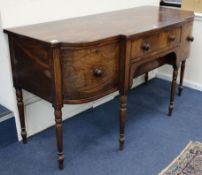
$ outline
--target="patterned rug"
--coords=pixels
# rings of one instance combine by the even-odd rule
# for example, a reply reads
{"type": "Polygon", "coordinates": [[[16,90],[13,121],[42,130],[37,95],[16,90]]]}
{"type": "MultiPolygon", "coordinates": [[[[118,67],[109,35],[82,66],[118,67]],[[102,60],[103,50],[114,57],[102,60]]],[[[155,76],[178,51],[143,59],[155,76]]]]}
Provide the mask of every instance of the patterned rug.
{"type": "Polygon", "coordinates": [[[198,142],[194,142],[190,141],[190,142],[177,158],[166,168],[158,175],[202,175],[202,143],[198,142]]]}

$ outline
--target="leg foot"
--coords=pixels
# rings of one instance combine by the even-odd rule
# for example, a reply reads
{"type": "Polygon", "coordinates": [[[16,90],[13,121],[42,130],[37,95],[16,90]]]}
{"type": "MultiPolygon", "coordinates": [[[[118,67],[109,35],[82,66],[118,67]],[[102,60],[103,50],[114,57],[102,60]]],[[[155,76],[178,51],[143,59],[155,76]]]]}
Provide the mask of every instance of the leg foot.
{"type": "Polygon", "coordinates": [[[22,140],[23,144],[27,144],[27,134],[25,130],[25,132],[23,131],[21,132],[22,140]]]}
{"type": "Polygon", "coordinates": [[[120,145],[119,150],[120,148],[120,151],[124,150],[125,140],[125,136],[120,134],[120,140],[119,138],[120,145]]]}
{"type": "Polygon", "coordinates": [[[59,156],[58,154],[58,162],[59,168],[60,170],[64,169],[64,156],[62,155],[59,156]]]}
{"type": "Polygon", "coordinates": [[[168,116],[171,116],[174,108],[174,99],[176,91],[176,84],[178,72],[178,66],[173,66],[173,73],[172,84],[171,88],[170,101],[169,109],[168,116]]]}
{"type": "Polygon", "coordinates": [[[23,140],[22,140],[25,145],[27,142],[27,134],[25,124],[24,108],[23,97],[22,93],[22,89],[20,88],[16,88],[16,92],[17,104],[19,113],[21,128],[21,135],[23,140]]]}
{"type": "Polygon", "coordinates": [[[169,108],[168,116],[171,116],[174,108],[175,107],[170,105],[169,108]]]}
{"type": "Polygon", "coordinates": [[[127,97],[126,95],[122,95],[120,98],[120,137],[119,141],[120,145],[120,150],[123,150],[124,149],[125,139],[125,127],[126,113],[127,107],[126,109],[127,105],[127,97]]]}
{"type": "Polygon", "coordinates": [[[145,83],[147,86],[148,83],[149,75],[148,71],[146,74],[145,72],[145,83]]]}
{"type": "Polygon", "coordinates": [[[181,96],[182,94],[183,88],[183,84],[184,74],[186,61],[182,61],[181,67],[180,78],[180,82],[178,91],[178,95],[181,96]]]}
{"type": "Polygon", "coordinates": [[[182,95],[183,87],[181,86],[179,86],[178,92],[178,96],[181,96],[182,95]]]}
{"type": "Polygon", "coordinates": [[[64,167],[64,162],[63,147],[63,138],[62,123],[62,113],[61,108],[63,107],[59,106],[54,107],[55,109],[55,114],[56,130],[57,141],[58,157],[59,169],[63,169],[64,167]]]}

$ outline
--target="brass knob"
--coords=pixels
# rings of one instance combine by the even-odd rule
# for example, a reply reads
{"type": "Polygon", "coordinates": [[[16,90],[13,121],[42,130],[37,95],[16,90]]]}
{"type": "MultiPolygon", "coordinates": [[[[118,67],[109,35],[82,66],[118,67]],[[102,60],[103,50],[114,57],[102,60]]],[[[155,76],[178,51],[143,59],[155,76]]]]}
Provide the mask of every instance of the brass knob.
{"type": "Polygon", "coordinates": [[[143,52],[144,51],[149,51],[150,49],[150,44],[146,42],[142,45],[143,52]]]}
{"type": "Polygon", "coordinates": [[[192,36],[188,36],[187,39],[187,41],[192,42],[194,41],[194,37],[192,36]]]}
{"type": "Polygon", "coordinates": [[[170,35],[169,38],[170,41],[175,41],[176,37],[175,35],[170,35]]]}
{"type": "Polygon", "coordinates": [[[95,68],[93,72],[96,77],[98,77],[102,76],[103,72],[104,71],[100,68],[95,68]]]}

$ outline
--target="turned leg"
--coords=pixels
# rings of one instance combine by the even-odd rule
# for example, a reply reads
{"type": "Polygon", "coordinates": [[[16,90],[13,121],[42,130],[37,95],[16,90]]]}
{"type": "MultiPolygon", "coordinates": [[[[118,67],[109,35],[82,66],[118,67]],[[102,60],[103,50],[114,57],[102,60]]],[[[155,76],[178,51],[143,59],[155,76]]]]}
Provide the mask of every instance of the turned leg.
{"type": "Polygon", "coordinates": [[[127,97],[126,95],[122,95],[120,98],[120,140],[119,138],[120,146],[120,150],[123,150],[124,149],[125,137],[125,122],[126,118],[127,102],[127,97]]]}
{"type": "Polygon", "coordinates": [[[183,81],[184,77],[185,65],[186,61],[182,61],[181,68],[180,79],[179,90],[178,95],[181,96],[183,89],[183,81]]]}
{"type": "Polygon", "coordinates": [[[178,66],[173,66],[173,73],[172,84],[171,89],[170,100],[169,111],[168,115],[171,116],[172,114],[172,113],[174,106],[174,99],[176,91],[176,84],[178,72],[178,66]]]}
{"type": "Polygon", "coordinates": [[[27,142],[27,134],[25,124],[24,108],[23,97],[22,93],[22,89],[20,88],[16,88],[16,92],[17,104],[19,113],[21,128],[21,135],[23,140],[22,140],[25,145],[27,142]]]}
{"type": "Polygon", "coordinates": [[[63,138],[62,123],[62,113],[61,108],[63,107],[59,106],[56,106],[58,107],[54,107],[55,111],[55,116],[56,128],[57,144],[58,154],[58,158],[59,168],[62,169],[64,168],[64,162],[63,147],[63,138]]]}
{"type": "Polygon", "coordinates": [[[147,73],[149,72],[145,73],[145,84],[148,84],[149,73],[147,73]]]}

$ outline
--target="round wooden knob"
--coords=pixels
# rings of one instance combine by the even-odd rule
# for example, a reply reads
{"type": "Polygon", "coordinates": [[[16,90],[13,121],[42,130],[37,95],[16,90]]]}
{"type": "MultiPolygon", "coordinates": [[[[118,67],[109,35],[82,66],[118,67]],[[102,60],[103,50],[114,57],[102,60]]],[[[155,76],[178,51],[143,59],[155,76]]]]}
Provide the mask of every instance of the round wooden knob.
{"type": "Polygon", "coordinates": [[[150,44],[146,42],[145,42],[142,47],[143,51],[149,51],[150,49],[150,44]]]}
{"type": "Polygon", "coordinates": [[[170,41],[175,41],[176,37],[175,35],[170,35],[169,38],[170,41]]]}
{"type": "Polygon", "coordinates": [[[102,76],[103,72],[103,70],[99,68],[95,68],[94,71],[93,71],[95,76],[98,77],[102,76]]]}
{"type": "Polygon", "coordinates": [[[187,41],[192,42],[194,41],[194,37],[192,36],[188,36],[187,39],[187,41]]]}

